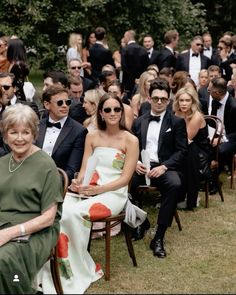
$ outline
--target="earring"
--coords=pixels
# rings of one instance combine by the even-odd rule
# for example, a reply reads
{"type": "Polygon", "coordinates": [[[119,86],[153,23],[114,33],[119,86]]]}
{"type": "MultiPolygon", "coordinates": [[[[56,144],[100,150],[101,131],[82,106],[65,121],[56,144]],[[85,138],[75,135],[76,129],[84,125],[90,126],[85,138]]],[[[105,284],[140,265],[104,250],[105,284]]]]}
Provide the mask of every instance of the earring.
{"type": "Polygon", "coordinates": [[[104,121],[104,117],[101,117],[102,121],[104,121]]]}

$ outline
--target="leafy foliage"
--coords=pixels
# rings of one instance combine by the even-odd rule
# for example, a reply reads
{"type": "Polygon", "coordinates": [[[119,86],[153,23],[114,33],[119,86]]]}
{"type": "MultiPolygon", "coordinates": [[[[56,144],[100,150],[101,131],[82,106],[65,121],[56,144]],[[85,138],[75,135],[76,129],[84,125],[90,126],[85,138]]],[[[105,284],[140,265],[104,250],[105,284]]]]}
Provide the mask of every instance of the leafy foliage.
{"type": "Polygon", "coordinates": [[[145,34],[151,34],[155,41],[157,48],[163,43],[163,35],[167,30],[176,28],[180,34],[181,44],[184,48],[189,43],[189,39],[196,34],[200,34],[207,29],[205,19],[205,10],[201,3],[194,4],[189,0],[120,0],[72,0],[68,1],[60,0],[1,0],[0,23],[0,30],[1,34],[12,35],[17,35],[24,41],[29,51],[29,59],[33,67],[45,69],[55,67],[61,68],[65,67],[65,56],[58,49],[59,46],[66,46],[68,41],[68,37],[71,32],[78,32],[82,33],[84,37],[97,26],[104,26],[107,31],[108,41],[112,50],[118,49],[121,37],[127,29],[136,29],[138,40],[140,42],[145,34]]]}

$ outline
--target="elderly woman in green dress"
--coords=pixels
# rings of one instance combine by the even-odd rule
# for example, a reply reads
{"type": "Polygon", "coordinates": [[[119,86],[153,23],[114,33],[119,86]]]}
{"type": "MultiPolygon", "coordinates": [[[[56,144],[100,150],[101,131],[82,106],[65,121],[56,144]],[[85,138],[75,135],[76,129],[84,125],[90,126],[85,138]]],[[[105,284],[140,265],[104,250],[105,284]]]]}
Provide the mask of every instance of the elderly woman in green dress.
{"type": "Polygon", "coordinates": [[[52,160],[48,155],[33,144],[38,132],[39,121],[34,111],[27,105],[17,104],[8,108],[4,111],[1,123],[1,131],[5,142],[9,145],[11,152],[0,159],[0,259],[0,294],[31,294],[36,293],[33,283],[38,272],[47,260],[53,247],[57,242],[59,231],[59,224],[60,214],[59,205],[63,200],[62,183],[57,168],[52,160]]]}

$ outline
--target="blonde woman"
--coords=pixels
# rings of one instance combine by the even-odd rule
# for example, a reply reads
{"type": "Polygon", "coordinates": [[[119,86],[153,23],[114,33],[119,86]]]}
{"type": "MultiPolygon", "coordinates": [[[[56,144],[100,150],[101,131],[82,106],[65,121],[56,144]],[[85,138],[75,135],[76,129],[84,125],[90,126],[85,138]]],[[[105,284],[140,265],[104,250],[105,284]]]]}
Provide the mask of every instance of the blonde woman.
{"type": "Polygon", "coordinates": [[[69,37],[69,48],[66,54],[67,64],[69,68],[69,61],[72,59],[78,59],[81,63],[82,68],[81,71],[81,76],[84,76],[84,72],[83,69],[88,68],[91,66],[90,63],[82,61],[82,44],[83,42],[82,35],[77,33],[71,33],[69,37]]]}
{"type": "Polygon", "coordinates": [[[133,109],[134,113],[134,116],[137,118],[139,116],[139,112],[141,104],[147,101],[149,101],[150,98],[149,93],[150,83],[155,77],[154,75],[146,71],[140,75],[137,92],[132,98],[131,100],[131,104],[130,104],[133,109]]]}
{"type": "Polygon", "coordinates": [[[199,153],[203,154],[204,157],[209,158],[209,146],[208,131],[206,123],[203,114],[200,112],[198,95],[196,91],[193,87],[185,87],[178,90],[175,97],[173,104],[173,110],[176,116],[183,117],[186,123],[188,139],[189,146],[188,147],[188,156],[184,172],[186,181],[185,190],[187,201],[187,208],[185,209],[192,210],[197,206],[197,201],[198,193],[200,182],[200,158],[199,153]]]}
{"type": "Polygon", "coordinates": [[[86,119],[83,123],[84,127],[85,127],[90,131],[97,129],[96,114],[98,104],[100,99],[104,93],[106,92],[101,89],[97,88],[98,89],[92,89],[85,92],[83,106],[86,112],[90,117],[86,119]]]}

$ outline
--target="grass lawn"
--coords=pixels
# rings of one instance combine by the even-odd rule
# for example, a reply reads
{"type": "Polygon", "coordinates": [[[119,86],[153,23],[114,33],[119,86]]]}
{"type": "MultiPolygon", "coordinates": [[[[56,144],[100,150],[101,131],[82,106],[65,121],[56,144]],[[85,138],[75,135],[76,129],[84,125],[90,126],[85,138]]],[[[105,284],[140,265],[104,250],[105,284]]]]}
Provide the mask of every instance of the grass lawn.
{"type": "MultiPolygon", "coordinates": [[[[152,252],[149,248],[149,244],[154,232],[157,210],[151,204],[147,204],[145,209],[148,213],[152,226],[143,240],[133,242],[138,267],[133,267],[132,261],[129,257],[124,238],[122,234],[116,237],[112,237],[111,244],[111,280],[107,281],[103,278],[92,284],[86,294],[99,294],[103,293],[110,294],[145,294],[230,294],[236,294],[236,257],[235,253],[236,245],[236,224],[235,220],[236,212],[236,197],[235,190],[230,190],[227,175],[223,175],[224,183],[223,189],[224,191],[225,203],[221,202],[219,194],[210,196],[210,203],[209,208],[204,208],[204,193],[200,192],[201,198],[201,202],[200,207],[193,212],[179,211],[183,230],[180,232],[174,219],[171,229],[170,227],[166,233],[165,244],[167,256],[164,260],[153,256],[152,252]]],[[[91,246],[91,253],[96,262],[100,262],[104,265],[104,257],[105,251],[104,239],[93,240],[91,246]]]]}

